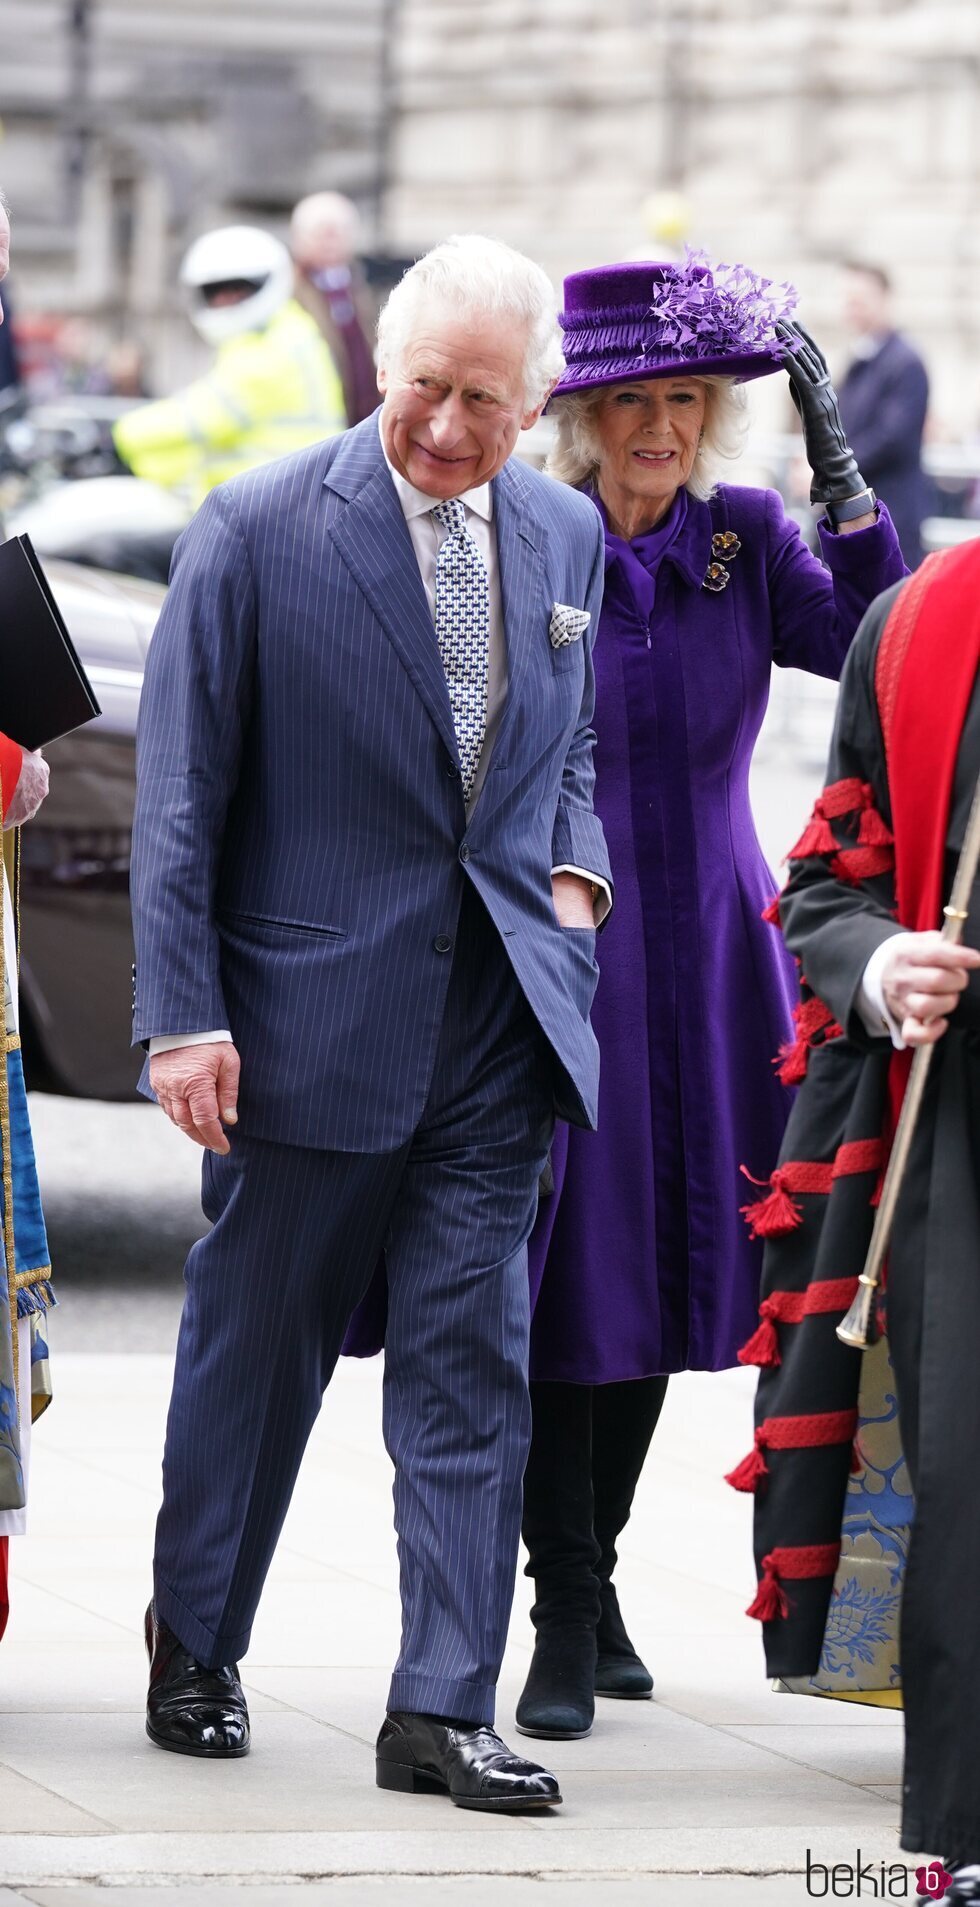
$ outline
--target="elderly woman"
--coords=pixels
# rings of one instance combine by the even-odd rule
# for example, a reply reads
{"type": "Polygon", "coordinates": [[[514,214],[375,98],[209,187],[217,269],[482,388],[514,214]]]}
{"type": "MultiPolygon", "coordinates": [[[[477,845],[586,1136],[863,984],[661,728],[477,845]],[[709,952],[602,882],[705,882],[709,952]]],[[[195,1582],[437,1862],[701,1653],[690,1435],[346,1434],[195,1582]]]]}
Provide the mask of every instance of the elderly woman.
{"type": "Polygon", "coordinates": [[[3,932],[0,941],[0,993],[5,999],[5,1060],[0,1072],[0,1637],[5,1629],[8,1611],[7,1574],[9,1538],[25,1529],[30,1425],[50,1400],[44,1330],[44,1314],[53,1300],[46,1238],[36,1175],[18,1033],[16,928],[13,895],[16,889],[16,837],[10,831],[33,816],[48,790],[48,768],[42,757],[0,734],[0,808],[6,833],[0,879],[2,883],[3,932]]]}
{"type": "MultiPolygon", "coordinates": [[[[769,1172],[786,1121],[798,1054],[791,1041],[797,977],[762,914],[776,887],[756,839],[747,781],[774,662],[836,679],[864,609],[905,571],[895,533],[849,453],[823,357],[788,317],[794,301],[740,267],[712,269],[692,258],[683,266],[632,263],[579,273],[565,281],[565,370],[552,405],[559,429],[551,473],[588,491],[606,527],[606,588],[596,653],[596,808],[605,828],[617,885],[616,905],[601,942],[601,972],[593,1018],[603,1057],[597,1134],[559,1129],[553,1155],[554,1192],[542,1198],[531,1244],[533,1441],[526,1482],[524,1533],[535,1590],[536,1651],[517,1715],[523,1733],[554,1737],[588,1734],[595,1696],[648,1697],[653,1681],[628,1640],[612,1580],[617,1548],[672,1371],[728,1368],[756,1324],[762,1252],[738,1216],[747,1189],[738,1169],[769,1172]],[[745,380],[785,369],[803,424],[824,564],[812,555],[774,492],[718,484],[719,463],[741,445],[745,380]]],[[[820,1039],[820,1029],[800,1023],[798,1036],[820,1039]]]]}

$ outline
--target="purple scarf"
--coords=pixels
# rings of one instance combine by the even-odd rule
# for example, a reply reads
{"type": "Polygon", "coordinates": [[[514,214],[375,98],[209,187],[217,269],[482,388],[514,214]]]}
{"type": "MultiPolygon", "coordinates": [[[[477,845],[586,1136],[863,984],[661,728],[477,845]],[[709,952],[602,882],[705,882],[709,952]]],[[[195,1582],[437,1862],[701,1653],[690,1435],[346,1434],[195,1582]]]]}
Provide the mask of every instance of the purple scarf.
{"type": "Polygon", "coordinates": [[[616,566],[622,584],[628,591],[644,625],[648,626],[654,612],[657,574],[663,557],[683,527],[687,515],[688,493],[682,486],[677,492],[665,516],[652,528],[628,541],[613,533],[609,526],[608,514],[596,490],[590,493],[604,524],[607,569],[616,566]]]}

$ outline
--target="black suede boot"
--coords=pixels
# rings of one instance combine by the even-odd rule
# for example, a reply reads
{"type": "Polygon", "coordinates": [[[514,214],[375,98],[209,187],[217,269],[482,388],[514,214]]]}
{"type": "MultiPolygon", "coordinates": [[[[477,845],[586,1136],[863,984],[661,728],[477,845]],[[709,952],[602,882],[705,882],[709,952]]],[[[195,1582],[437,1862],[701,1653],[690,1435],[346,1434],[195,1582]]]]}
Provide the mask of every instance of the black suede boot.
{"type": "Polygon", "coordinates": [[[599,1549],[594,1536],[591,1467],[592,1388],[551,1382],[531,1384],[533,1434],[525,1482],[523,1536],[530,1556],[525,1573],[535,1581],[536,1598],[531,1612],[537,1638],[529,1675],[517,1708],[517,1728],[522,1734],[548,1739],[577,1739],[589,1734],[593,1722],[599,1587],[595,1572],[599,1549]]]}
{"type": "Polygon", "coordinates": [[[597,1569],[600,1588],[600,1614],[597,1630],[595,1694],[622,1699],[649,1699],[653,1690],[653,1677],[636,1652],[624,1624],[612,1578],[617,1558],[616,1542],[628,1521],[637,1485],[666,1394],[668,1378],[659,1376],[596,1387],[593,1400],[592,1461],[595,1534],[600,1554],[597,1569]]]}

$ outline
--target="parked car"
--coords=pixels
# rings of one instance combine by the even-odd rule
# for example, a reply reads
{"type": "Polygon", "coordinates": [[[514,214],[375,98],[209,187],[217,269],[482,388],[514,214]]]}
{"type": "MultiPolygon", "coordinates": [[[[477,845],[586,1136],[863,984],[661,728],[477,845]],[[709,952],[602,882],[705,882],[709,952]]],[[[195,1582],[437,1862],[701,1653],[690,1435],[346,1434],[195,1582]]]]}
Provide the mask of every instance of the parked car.
{"type": "Polygon", "coordinates": [[[140,1069],[139,1054],[131,1049],[131,966],[133,957],[129,905],[129,864],[135,789],[135,727],[147,649],[165,592],[158,586],[46,559],[45,570],[103,711],[98,719],[45,749],[51,768],[51,790],[38,815],[22,832],[20,894],[22,949],[20,977],[22,1033],[28,1083],[32,1087],[88,1097],[119,1099],[133,1096],[140,1069]]]}

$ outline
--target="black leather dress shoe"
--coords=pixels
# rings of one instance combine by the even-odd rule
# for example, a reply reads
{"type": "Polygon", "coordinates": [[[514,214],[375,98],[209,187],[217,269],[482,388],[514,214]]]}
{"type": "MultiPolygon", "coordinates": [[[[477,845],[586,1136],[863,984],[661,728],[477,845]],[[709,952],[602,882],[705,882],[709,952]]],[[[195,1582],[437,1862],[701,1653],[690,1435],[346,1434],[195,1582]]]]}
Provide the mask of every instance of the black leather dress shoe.
{"type": "Polygon", "coordinates": [[[157,1618],[152,1602],[145,1615],[145,1639],[151,1667],[146,1719],[147,1736],[158,1746],[172,1752],[210,1758],[238,1758],[248,1753],[250,1744],[249,1715],[236,1663],[210,1670],[198,1663],[163,1622],[157,1618]]]}
{"type": "Polygon", "coordinates": [[[377,1786],[405,1793],[446,1793],[457,1807],[496,1812],[515,1812],[559,1806],[562,1798],[556,1777],[539,1766],[514,1755],[491,1727],[399,1712],[387,1715],[378,1739],[376,1755],[377,1786]]]}

